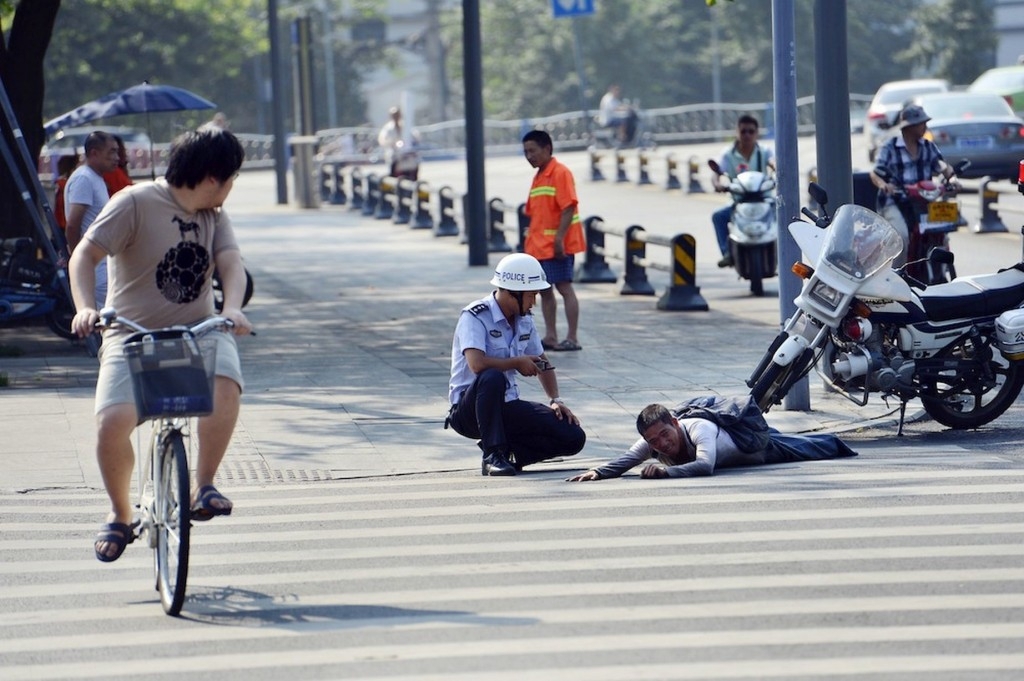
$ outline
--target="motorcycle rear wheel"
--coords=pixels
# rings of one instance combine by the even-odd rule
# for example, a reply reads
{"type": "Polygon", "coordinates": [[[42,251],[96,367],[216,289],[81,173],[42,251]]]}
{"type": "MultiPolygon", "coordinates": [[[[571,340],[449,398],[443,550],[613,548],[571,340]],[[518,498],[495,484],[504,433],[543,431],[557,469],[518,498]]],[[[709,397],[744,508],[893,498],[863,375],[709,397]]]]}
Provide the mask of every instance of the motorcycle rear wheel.
{"type": "Polygon", "coordinates": [[[936,422],[953,429],[968,429],[980,427],[998,418],[1013,404],[1024,386],[1024,367],[1021,362],[1009,361],[987,344],[976,350],[969,339],[942,354],[943,356],[963,359],[979,352],[991,354],[986,363],[995,375],[995,385],[982,385],[979,377],[973,377],[972,385],[960,385],[964,382],[959,375],[949,374],[947,382],[943,382],[944,373],[930,386],[932,394],[921,396],[924,409],[936,422]]]}

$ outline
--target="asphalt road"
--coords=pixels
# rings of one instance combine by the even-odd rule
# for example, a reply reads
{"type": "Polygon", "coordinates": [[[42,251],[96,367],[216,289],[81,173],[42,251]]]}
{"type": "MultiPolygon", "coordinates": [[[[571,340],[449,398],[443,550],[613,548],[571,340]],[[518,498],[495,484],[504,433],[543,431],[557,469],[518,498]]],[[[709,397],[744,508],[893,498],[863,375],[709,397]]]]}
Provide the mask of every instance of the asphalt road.
{"type": "MultiPolygon", "coordinates": [[[[195,527],[189,594],[182,619],[165,618],[156,599],[149,550],[133,545],[117,563],[103,566],[92,557],[91,538],[107,507],[91,455],[90,360],[66,345],[18,361],[15,387],[0,394],[5,415],[0,494],[0,679],[15,680],[208,676],[226,679],[544,679],[1019,679],[1024,673],[1024,471],[1018,444],[1024,404],[980,431],[954,432],[918,420],[898,439],[891,419],[861,421],[845,400],[823,399],[811,415],[769,415],[829,422],[860,454],[855,459],[726,472],[707,479],[676,481],[619,480],[570,485],[564,479],[632,442],[629,421],[637,406],[688,391],[735,390],[779,323],[777,293],[754,299],[729,271],[716,269],[709,215],[725,197],[580,179],[582,211],[622,224],[692,232],[698,239],[698,280],[711,308],[707,313],[659,313],[652,299],[620,296],[615,285],[581,286],[583,352],[558,356],[560,385],[586,420],[588,447],[581,455],[508,480],[481,478],[474,444],[439,429],[454,312],[486,288],[487,269],[466,267],[464,248],[425,233],[357,217],[344,206],[304,212],[273,206],[269,173],[241,176],[229,203],[258,292],[249,310],[261,335],[242,344],[248,386],[243,415],[219,482],[237,504],[234,515],[195,527]]],[[[1021,236],[959,232],[954,245],[962,271],[1017,261],[1021,236]]],[[[520,157],[488,160],[487,193],[513,202],[525,192],[531,171],[520,157]]],[[[465,167],[449,161],[423,167],[426,180],[463,189],[465,167]]],[[[583,154],[565,156],[579,178],[589,163],[583,154]]],[[[713,149],[701,147],[678,152],[702,156],[713,149]]]]}

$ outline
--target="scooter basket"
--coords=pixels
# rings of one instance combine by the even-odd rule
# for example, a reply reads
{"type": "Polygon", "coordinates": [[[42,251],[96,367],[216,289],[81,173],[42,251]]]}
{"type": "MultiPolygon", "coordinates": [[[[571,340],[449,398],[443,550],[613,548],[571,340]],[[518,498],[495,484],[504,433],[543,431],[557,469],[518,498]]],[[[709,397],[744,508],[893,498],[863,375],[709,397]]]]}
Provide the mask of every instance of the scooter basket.
{"type": "Polygon", "coordinates": [[[123,347],[132,378],[135,400],[139,421],[166,416],[201,416],[213,412],[213,386],[216,361],[216,338],[195,339],[188,331],[161,331],[131,336],[123,347]]]}

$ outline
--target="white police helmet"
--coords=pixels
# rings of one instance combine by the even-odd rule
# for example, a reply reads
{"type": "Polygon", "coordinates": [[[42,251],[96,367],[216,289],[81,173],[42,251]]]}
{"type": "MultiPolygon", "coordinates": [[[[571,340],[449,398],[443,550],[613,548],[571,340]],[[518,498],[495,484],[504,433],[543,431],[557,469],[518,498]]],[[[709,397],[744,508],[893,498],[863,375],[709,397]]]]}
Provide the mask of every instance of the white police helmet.
{"type": "Polygon", "coordinates": [[[545,290],[550,287],[540,263],[534,257],[524,253],[514,253],[504,257],[498,264],[490,284],[496,287],[512,291],[536,291],[545,290]]]}

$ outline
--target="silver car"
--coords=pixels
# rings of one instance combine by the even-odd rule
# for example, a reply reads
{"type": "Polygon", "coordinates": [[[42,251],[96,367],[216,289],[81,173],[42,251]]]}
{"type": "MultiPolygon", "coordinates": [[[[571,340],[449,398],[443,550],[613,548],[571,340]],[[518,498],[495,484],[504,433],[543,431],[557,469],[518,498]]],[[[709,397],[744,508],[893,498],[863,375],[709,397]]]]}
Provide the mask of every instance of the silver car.
{"type": "Polygon", "coordinates": [[[990,176],[994,179],[1017,179],[1019,162],[1024,156],[1024,123],[1016,116],[1008,103],[999,94],[975,92],[949,92],[916,96],[912,102],[920,105],[930,118],[926,135],[938,146],[948,164],[955,165],[966,158],[972,164],[959,175],[968,178],[990,176]]]}

